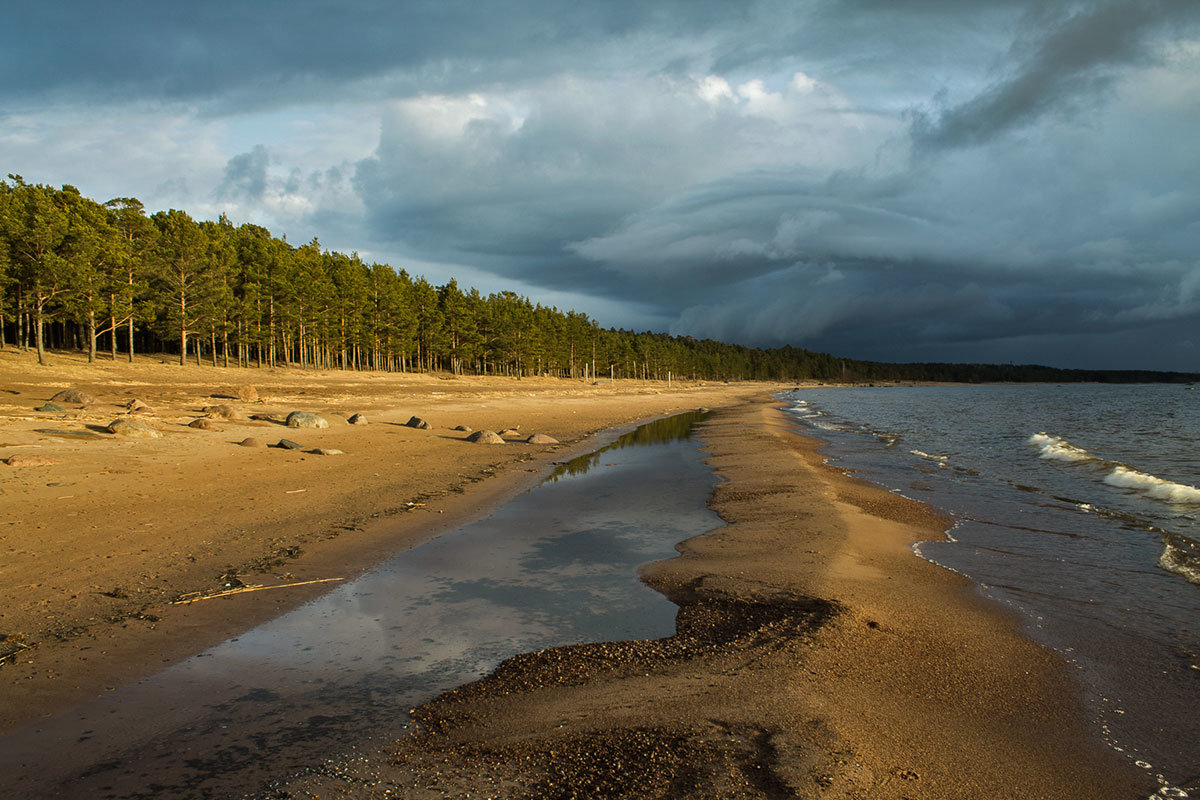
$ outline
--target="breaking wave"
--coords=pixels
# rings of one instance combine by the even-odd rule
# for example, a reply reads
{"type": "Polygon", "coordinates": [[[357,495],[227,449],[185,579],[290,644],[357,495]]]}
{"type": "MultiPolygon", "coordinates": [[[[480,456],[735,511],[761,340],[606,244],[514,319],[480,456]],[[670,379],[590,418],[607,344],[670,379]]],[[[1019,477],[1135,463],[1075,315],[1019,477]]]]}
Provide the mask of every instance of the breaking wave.
{"type": "Polygon", "coordinates": [[[1085,450],[1070,444],[1067,440],[1042,432],[1030,436],[1029,443],[1040,449],[1039,457],[1046,459],[1059,460],[1073,462],[1092,460],[1092,456],[1085,450]]]}
{"type": "Polygon", "coordinates": [[[1164,548],[1159,560],[1159,566],[1183,577],[1192,583],[1200,586],[1200,544],[1186,537],[1166,533],[1163,537],[1164,548]]]}
{"type": "Polygon", "coordinates": [[[917,456],[923,459],[929,460],[938,463],[942,466],[945,466],[949,456],[930,454],[920,450],[913,449],[908,452],[913,455],[917,456]]]}
{"type": "Polygon", "coordinates": [[[1121,466],[1116,466],[1104,479],[1104,483],[1117,487],[1135,489],[1153,498],[1176,503],[1200,503],[1200,490],[1195,487],[1164,480],[1155,476],[1140,472],[1121,466]]]}

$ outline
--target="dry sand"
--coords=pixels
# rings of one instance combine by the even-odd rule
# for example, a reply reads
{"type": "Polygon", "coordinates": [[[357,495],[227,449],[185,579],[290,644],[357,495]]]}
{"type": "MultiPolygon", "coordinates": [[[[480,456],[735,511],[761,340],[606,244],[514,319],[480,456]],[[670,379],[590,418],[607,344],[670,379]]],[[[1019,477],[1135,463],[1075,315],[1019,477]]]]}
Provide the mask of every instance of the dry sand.
{"type": "Polygon", "coordinates": [[[60,462],[46,467],[0,467],[0,643],[11,655],[0,669],[0,728],[8,728],[96,694],[243,630],[328,588],[303,581],[351,577],[387,555],[482,513],[526,485],[542,466],[585,447],[589,433],[697,405],[719,407],[701,435],[723,479],[710,504],[729,524],[681,546],[681,557],[647,567],[645,578],[680,606],[676,636],[658,641],[582,645],[518,656],[482,681],[443,696],[416,711],[422,729],[386,755],[292,782],[290,795],[376,797],[388,786],[404,797],[1001,798],[1131,798],[1149,794],[1142,777],[1102,746],[1086,724],[1065,668],[1053,655],[1020,636],[1014,619],[977,597],[966,580],[912,556],[911,541],[938,536],[947,522],[928,508],[825,468],[813,442],[794,434],[770,401],[770,386],[598,385],[546,380],[467,379],[165,366],[155,360],[87,366],[66,355],[46,370],[11,349],[0,356],[0,458],[35,453],[60,462]],[[202,406],[226,402],[248,413],[316,411],[331,422],[326,430],[294,430],[268,422],[219,422],[220,432],[187,428],[202,406]],[[134,397],[148,404],[163,438],[126,440],[96,431],[134,397]],[[468,445],[458,425],[552,435],[564,445],[468,445]],[[94,393],[95,403],[60,414],[31,411],[62,387],[94,393]],[[335,456],[236,446],[246,435],[345,451],[335,456]],[[282,587],[173,606],[169,601],[239,582],[282,587]],[[217,399],[245,382],[257,386],[259,403],[217,399]],[[432,431],[403,426],[414,413],[431,421],[432,431]],[[356,411],[369,417],[367,427],[345,424],[356,411]]]}

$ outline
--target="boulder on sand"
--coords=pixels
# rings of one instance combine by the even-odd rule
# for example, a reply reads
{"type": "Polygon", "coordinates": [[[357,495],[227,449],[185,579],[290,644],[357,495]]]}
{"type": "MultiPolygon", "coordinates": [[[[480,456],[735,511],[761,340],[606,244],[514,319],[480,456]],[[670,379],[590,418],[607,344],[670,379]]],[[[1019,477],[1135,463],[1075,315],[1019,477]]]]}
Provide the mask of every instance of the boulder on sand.
{"type": "Polygon", "coordinates": [[[226,404],[220,404],[216,405],[202,407],[202,412],[211,418],[217,418],[229,420],[235,420],[243,418],[241,412],[233,406],[226,404]]]}
{"type": "Polygon", "coordinates": [[[129,413],[152,413],[153,409],[147,404],[141,400],[135,398],[126,404],[126,408],[129,413]]]}
{"type": "Polygon", "coordinates": [[[367,419],[362,413],[356,413],[347,419],[348,424],[355,425],[365,425],[369,423],[367,419]]]}
{"type": "Polygon", "coordinates": [[[136,438],[162,438],[161,432],[147,423],[137,419],[127,417],[123,417],[115,420],[107,426],[107,431],[112,434],[136,438]]]}
{"type": "Polygon", "coordinates": [[[508,428],[499,432],[499,435],[503,437],[513,437],[521,435],[520,431],[514,428],[508,428]]]}
{"type": "Polygon", "coordinates": [[[257,402],[260,397],[255,387],[247,384],[237,387],[235,394],[238,399],[243,402],[257,402]]]}
{"type": "Polygon", "coordinates": [[[34,409],[36,411],[54,413],[62,413],[66,411],[66,409],[53,403],[48,402],[34,409]]]}
{"type": "Polygon", "coordinates": [[[291,440],[285,439],[281,439],[275,446],[276,448],[290,450],[302,450],[303,446],[300,444],[291,440]]]}
{"type": "Polygon", "coordinates": [[[95,402],[95,397],[90,394],[76,390],[71,389],[58,392],[49,399],[53,402],[61,402],[84,405],[90,404],[95,402]]]}
{"type": "Polygon", "coordinates": [[[247,437],[237,444],[243,447],[265,447],[264,443],[259,439],[252,437],[247,437]]]}
{"type": "Polygon", "coordinates": [[[289,413],[286,419],[286,424],[288,427],[301,428],[329,428],[328,421],[315,413],[303,411],[294,411],[289,413]]]}
{"type": "Polygon", "coordinates": [[[481,430],[472,433],[466,437],[466,441],[481,444],[505,444],[504,440],[494,432],[486,430],[481,430]]]}
{"type": "Polygon", "coordinates": [[[452,430],[470,433],[473,429],[469,426],[461,424],[457,426],[452,430]]]}
{"type": "Polygon", "coordinates": [[[559,444],[558,440],[547,435],[538,433],[530,436],[525,440],[528,444],[542,445],[559,444]]]}
{"type": "Polygon", "coordinates": [[[334,455],[340,455],[345,454],[343,450],[331,448],[316,448],[305,451],[311,454],[331,456],[334,455]]]}
{"type": "Polygon", "coordinates": [[[405,424],[406,426],[419,429],[428,430],[432,428],[431,424],[425,420],[416,416],[412,416],[409,421],[405,424]]]}
{"type": "Polygon", "coordinates": [[[223,430],[215,421],[209,418],[198,418],[189,423],[187,427],[194,429],[210,431],[219,431],[223,430]]]}

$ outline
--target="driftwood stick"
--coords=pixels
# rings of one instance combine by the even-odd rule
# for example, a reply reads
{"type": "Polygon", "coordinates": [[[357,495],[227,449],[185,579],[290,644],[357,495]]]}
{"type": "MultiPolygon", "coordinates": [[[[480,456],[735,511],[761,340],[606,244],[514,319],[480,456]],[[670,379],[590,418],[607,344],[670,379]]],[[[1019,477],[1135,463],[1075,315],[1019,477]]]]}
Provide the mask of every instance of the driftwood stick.
{"type": "Polygon", "coordinates": [[[287,588],[312,584],[342,581],[344,578],[333,578],[318,579],[277,585],[248,585],[228,590],[200,596],[180,599],[172,602],[171,605],[182,605],[210,599],[245,593],[276,589],[287,588]]]}

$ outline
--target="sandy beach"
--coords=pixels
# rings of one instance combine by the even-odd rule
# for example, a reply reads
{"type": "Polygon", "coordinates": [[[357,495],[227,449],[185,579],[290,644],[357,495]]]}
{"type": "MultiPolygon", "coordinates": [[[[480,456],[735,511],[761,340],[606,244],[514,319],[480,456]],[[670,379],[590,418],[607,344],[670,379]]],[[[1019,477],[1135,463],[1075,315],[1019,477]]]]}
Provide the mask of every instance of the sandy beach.
{"type": "Polygon", "coordinates": [[[351,577],[400,550],[484,513],[528,484],[547,463],[573,455],[592,434],[677,411],[727,403],[763,389],[758,385],[618,383],[369,373],[246,370],[170,365],[157,358],[90,364],[76,354],[55,354],[51,367],[39,368],[31,354],[0,350],[0,460],[36,458],[42,465],[0,467],[0,730],[9,730],[173,663],[310,599],[334,581],[351,577]],[[315,411],[330,424],[324,429],[292,428],[251,415],[285,416],[293,410],[315,411]],[[105,433],[106,425],[128,415],[159,430],[161,438],[133,438],[105,433]],[[472,445],[458,425],[509,433],[504,445],[472,445]],[[87,404],[60,402],[63,412],[34,411],[65,388],[92,395],[87,404]],[[244,586],[282,587],[180,605],[175,602],[244,586]],[[559,445],[526,444],[523,440],[538,432],[559,440],[559,445]],[[254,385],[258,400],[236,400],[238,387],[254,385]],[[429,421],[428,431],[406,426],[412,415],[429,421]],[[294,452],[272,446],[286,438],[304,446],[294,452]],[[229,405],[234,420],[201,409],[229,405]],[[149,409],[129,414],[126,407],[136,399],[149,409]],[[365,415],[367,425],[347,424],[353,414],[365,415]],[[239,447],[247,437],[271,446],[239,447]],[[318,448],[343,451],[335,455],[312,454],[318,448]],[[212,430],[188,427],[203,418],[212,430]]]}
{"type": "Polygon", "coordinates": [[[272,617],[398,551],[486,512],[530,483],[549,463],[588,449],[597,432],[700,405],[717,409],[699,434],[722,481],[709,504],[728,524],[680,546],[680,557],[648,566],[643,577],[680,607],[675,636],[657,641],[581,645],[517,656],[488,677],[417,709],[420,730],[382,758],[291,782],[289,796],[414,797],[612,797],[1129,798],[1147,795],[1144,779],[1098,742],[1059,659],[1019,635],[1016,619],[979,599],[966,579],[914,557],[911,542],[940,536],[948,521],[928,508],[825,467],[813,441],[797,436],[772,403],[773,386],[492,379],[178,367],[147,358],[128,366],[56,354],[52,367],[39,369],[27,353],[0,351],[0,458],[41,455],[45,465],[0,466],[0,656],[0,730],[8,730],[103,693],[272,617]],[[137,399],[152,409],[131,414],[162,432],[161,438],[124,438],[101,431],[137,399]],[[297,429],[251,415],[283,416],[294,409],[315,412],[330,422],[327,429],[297,429]],[[33,411],[63,388],[93,395],[58,412],[33,411]],[[471,445],[457,426],[510,432],[504,445],[471,445]],[[292,438],[303,450],[238,446],[248,436],[269,444],[292,438]],[[560,445],[524,444],[535,432],[555,437],[560,445]],[[257,401],[235,399],[244,385],[254,385],[257,401]],[[414,414],[430,422],[428,431],[404,425],[414,414]],[[212,419],[213,431],[188,427],[198,418],[212,419]],[[232,406],[233,420],[202,408],[232,406]],[[367,416],[368,425],[347,424],[355,412],[367,416]]]}

